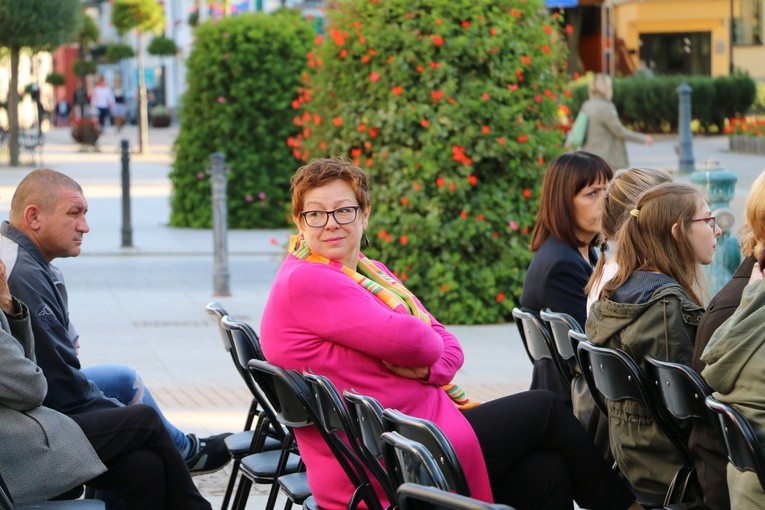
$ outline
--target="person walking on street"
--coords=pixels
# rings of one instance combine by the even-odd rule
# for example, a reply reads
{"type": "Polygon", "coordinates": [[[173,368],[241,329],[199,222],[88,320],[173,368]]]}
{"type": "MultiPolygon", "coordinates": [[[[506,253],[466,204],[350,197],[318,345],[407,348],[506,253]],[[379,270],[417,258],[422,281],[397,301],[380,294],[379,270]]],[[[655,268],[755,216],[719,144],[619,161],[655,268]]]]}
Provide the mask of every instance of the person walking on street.
{"type": "Polygon", "coordinates": [[[91,96],[91,107],[98,109],[99,124],[102,129],[105,128],[106,120],[111,114],[111,110],[115,103],[114,95],[112,90],[106,83],[105,79],[101,75],[92,91],[91,96]]]}
{"type": "Polygon", "coordinates": [[[600,156],[608,162],[614,170],[628,168],[629,164],[626,147],[626,140],[650,145],[654,143],[652,136],[634,132],[622,125],[615,106],[612,101],[613,92],[612,79],[607,75],[600,73],[595,75],[589,86],[589,99],[582,104],[580,111],[588,116],[587,132],[584,144],[580,149],[600,156]]]}

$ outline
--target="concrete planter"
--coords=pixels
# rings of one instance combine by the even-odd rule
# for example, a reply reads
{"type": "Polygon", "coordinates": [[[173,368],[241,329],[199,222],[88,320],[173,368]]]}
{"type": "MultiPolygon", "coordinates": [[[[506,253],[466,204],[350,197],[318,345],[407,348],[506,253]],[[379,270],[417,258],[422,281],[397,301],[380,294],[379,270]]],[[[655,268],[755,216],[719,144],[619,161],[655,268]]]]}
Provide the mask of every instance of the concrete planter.
{"type": "Polygon", "coordinates": [[[732,152],[746,153],[753,154],[765,155],[765,137],[760,137],[737,135],[729,135],[729,150],[732,152]]]}

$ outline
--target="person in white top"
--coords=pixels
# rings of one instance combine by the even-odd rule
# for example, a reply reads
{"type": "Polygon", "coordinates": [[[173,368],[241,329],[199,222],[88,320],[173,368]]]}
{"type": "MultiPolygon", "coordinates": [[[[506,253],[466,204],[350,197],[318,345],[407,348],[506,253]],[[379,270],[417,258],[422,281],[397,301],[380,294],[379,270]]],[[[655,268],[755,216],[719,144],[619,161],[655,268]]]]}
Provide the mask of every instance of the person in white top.
{"type": "Polygon", "coordinates": [[[112,90],[107,84],[102,75],[98,79],[96,84],[91,93],[91,107],[98,110],[99,124],[103,130],[107,117],[109,117],[111,109],[115,103],[114,95],[112,90]]]}
{"type": "Polygon", "coordinates": [[[664,170],[648,168],[630,168],[620,170],[615,173],[603,196],[603,203],[601,215],[601,238],[600,255],[585,290],[587,295],[586,311],[588,315],[592,306],[598,299],[605,284],[613,278],[617,271],[618,267],[615,262],[615,254],[618,247],[615,242],[616,234],[625,222],[629,215],[629,211],[634,208],[638,198],[644,191],[663,183],[672,181],[670,174],[664,170]]]}

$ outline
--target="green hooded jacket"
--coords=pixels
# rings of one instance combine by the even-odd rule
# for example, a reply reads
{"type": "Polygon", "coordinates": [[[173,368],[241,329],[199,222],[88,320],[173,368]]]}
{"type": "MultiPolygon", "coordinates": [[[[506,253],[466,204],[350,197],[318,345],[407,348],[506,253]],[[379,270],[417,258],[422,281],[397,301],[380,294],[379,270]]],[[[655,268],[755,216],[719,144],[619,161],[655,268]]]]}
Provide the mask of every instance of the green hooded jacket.
{"type": "MultiPolygon", "coordinates": [[[[756,431],[761,445],[765,445],[765,279],[749,284],[745,287],[740,305],[731,317],[722,324],[712,336],[701,357],[707,366],[701,373],[714,390],[714,397],[722,402],[733,404],[752,424],[756,431]]],[[[731,507],[737,510],[759,510],[765,508],[765,494],[755,473],[741,473],[728,464],[728,479],[731,507]]]]}
{"type": "MultiPolygon", "coordinates": [[[[645,301],[633,304],[616,302],[603,297],[594,304],[586,323],[587,338],[594,344],[619,349],[626,352],[643,368],[646,354],[656,358],[690,365],[696,328],[703,313],[703,308],[692,301],[680,285],[673,280],[657,288],[645,301]]],[[[642,492],[665,495],[674,476],[683,464],[682,459],[673,445],[653,421],[647,408],[634,401],[609,402],[609,431],[611,451],[620,470],[634,488],[642,492]]],[[[667,276],[657,275],[666,280],[667,276]]],[[[630,279],[624,285],[630,285],[630,279]]]]}

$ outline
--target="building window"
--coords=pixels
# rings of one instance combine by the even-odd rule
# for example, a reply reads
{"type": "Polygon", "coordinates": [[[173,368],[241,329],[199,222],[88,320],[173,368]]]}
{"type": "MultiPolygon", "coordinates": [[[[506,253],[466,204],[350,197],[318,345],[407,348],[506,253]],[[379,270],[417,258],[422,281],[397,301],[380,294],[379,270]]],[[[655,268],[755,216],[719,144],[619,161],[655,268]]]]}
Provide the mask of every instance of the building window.
{"type": "Polygon", "coordinates": [[[739,16],[734,19],[734,45],[762,45],[762,0],[739,0],[739,16]]]}

